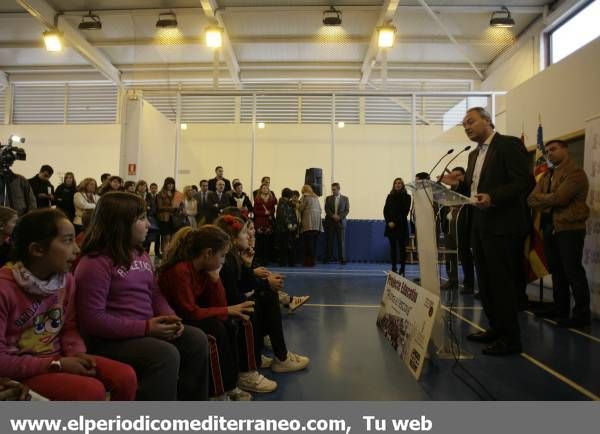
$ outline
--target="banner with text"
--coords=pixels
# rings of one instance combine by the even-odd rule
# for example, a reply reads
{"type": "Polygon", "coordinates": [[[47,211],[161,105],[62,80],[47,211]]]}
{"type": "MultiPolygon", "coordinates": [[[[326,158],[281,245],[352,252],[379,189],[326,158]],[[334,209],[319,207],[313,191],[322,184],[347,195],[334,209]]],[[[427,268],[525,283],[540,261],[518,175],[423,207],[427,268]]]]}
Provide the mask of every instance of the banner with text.
{"type": "Polygon", "coordinates": [[[418,380],[421,373],[439,304],[439,297],[400,275],[390,272],[388,274],[377,320],[377,324],[382,330],[385,336],[404,361],[413,375],[418,380]]]}
{"type": "Polygon", "coordinates": [[[590,217],[587,222],[587,233],[585,241],[583,256],[583,263],[589,283],[591,294],[591,308],[594,316],[600,319],[600,115],[587,120],[585,134],[584,168],[589,180],[589,192],[587,202],[590,208],[590,217]]]}

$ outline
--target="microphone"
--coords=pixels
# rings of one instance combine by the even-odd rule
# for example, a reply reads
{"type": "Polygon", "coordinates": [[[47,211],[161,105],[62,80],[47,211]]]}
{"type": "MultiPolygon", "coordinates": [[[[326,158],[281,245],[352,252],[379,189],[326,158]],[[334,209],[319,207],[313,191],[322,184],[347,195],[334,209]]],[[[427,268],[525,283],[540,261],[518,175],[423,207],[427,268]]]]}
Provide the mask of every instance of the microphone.
{"type": "MultiPolygon", "coordinates": [[[[440,178],[443,177],[443,176],[445,172],[449,172],[448,168],[451,163],[463,153],[471,149],[471,147],[472,146],[468,145],[449,161],[444,168],[440,177],[440,178]]],[[[438,183],[440,182],[439,180],[438,183]]]]}
{"type": "Polygon", "coordinates": [[[444,158],[454,152],[454,149],[450,149],[441,157],[433,167],[428,174],[429,176],[430,178],[431,176],[431,174],[444,158]]]}

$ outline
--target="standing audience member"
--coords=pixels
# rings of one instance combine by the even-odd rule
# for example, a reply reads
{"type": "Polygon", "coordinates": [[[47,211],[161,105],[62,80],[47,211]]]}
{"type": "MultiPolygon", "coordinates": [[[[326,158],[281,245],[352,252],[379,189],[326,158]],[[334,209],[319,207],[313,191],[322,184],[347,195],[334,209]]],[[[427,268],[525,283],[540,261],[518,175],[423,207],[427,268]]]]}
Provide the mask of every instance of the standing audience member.
{"type": "Polygon", "coordinates": [[[213,219],[217,217],[221,212],[225,208],[229,206],[229,195],[226,193],[224,180],[218,180],[216,183],[216,191],[213,192],[213,194],[208,196],[208,205],[212,207],[212,213],[213,219]]]}
{"type": "Polygon", "coordinates": [[[411,197],[407,192],[402,178],[396,178],[393,183],[393,187],[391,191],[387,196],[383,212],[385,221],[385,230],[384,235],[388,238],[390,245],[390,254],[392,266],[392,272],[397,272],[397,264],[399,258],[400,266],[399,274],[404,275],[406,264],[406,248],[409,238],[407,217],[411,208],[411,197]]]}
{"type": "Polygon", "coordinates": [[[96,194],[97,188],[95,179],[90,178],[86,178],[77,186],[77,192],[74,196],[75,216],[73,222],[77,233],[80,233],[82,229],[82,216],[84,211],[89,209],[94,210],[100,197],[96,194]]]}
{"type": "Polygon", "coordinates": [[[302,187],[302,197],[300,202],[301,222],[301,232],[304,242],[304,267],[314,267],[316,263],[316,252],[319,233],[324,231],[321,217],[322,211],[317,195],[313,191],[311,186],[307,184],[302,187]]]}
{"type": "Polygon", "coordinates": [[[267,265],[270,259],[271,252],[272,238],[274,231],[275,207],[276,201],[267,184],[263,184],[259,190],[259,194],[255,197],[254,208],[256,235],[256,248],[257,263],[261,265],[267,265]]]}
{"type": "Polygon", "coordinates": [[[168,248],[168,245],[171,237],[175,230],[173,223],[174,215],[178,208],[178,204],[176,204],[175,191],[176,193],[175,180],[168,176],[164,181],[163,187],[157,196],[157,202],[158,222],[160,230],[161,242],[161,255],[163,255],[168,248]]]}
{"type": "Polygon", "coordinates": [[[208,181],[208,188],[210,191],[217,192],[217,182],[221,180],[224,182],[224,192],[227,192],[231,190],[231,185],[230,181],[223,177],[223,173],[224,175],[224,170],[222,166],[217,166],[215,169],[216,176],[208,181]]]}
{"type": "Polygon", "coordinates": [[[547,157],[551,164],[550,168],[542,177],[527,200],[531,207],[541,212],[541,225],[543,233],[545,255],[552,275],[553,289],[553,311],[542,315],[556,318],[558,327],[582,328],[590,325],[591,318],[590,303],[590,291],[585,270],[582,264],[584,241],[586,234],[586,222],[591,212],[586,202],[589,186],[587,175],[570,157],[567,143],[560,140],[552,140],[545,146],[547,157]],[[575,303],[571,312],[571,292],[575,303]]]}
{"type": "Polygon", "coordinates": [[[324,262],[327,263],[332,260],[333,250],[333,240],[335,235],[337,242],[337,248],[338,260],[342,265],[346,265],[345,242],[345,233],[347,217],[349,210],[349,200],[347,196],[341,195],[340,190],[340,184],[336,182],[331,185],[332,194],[325,199],[325,227],[327,231],[327,250],[326,257],[324,262]]]}
{"type": "Polygon", "coordinates": [[[55,192],[55,201],[57,208],[61,209],[72,222],[75,216],[74,196],[77,190],[77,186],[73,172],[66,172],[63,178],[63,182],[57,188],[55,192]]]}
{"type": "Polygon", "coordinates": [[[15,263],[0,270],[0,328],[2,332],[0,354],[0,374],[22,382],[51,400],[105,400],[106,392],[110,392],[112,400],[134,400],[137,386],[135,373],[128,365],[98,356],[87,354],[86,347],[77,328],[74,278],[70,273],[71,265],[79,252],[72,224],[60,210],[43,209],[32,212],[22,217],[14,231],[15,263]]]}
{"type": "Polygon", "coordinates": [[[201,180],[199,184],[200,188],[199,192],[196,195],[196,199],[198,206],[197,222],[199,226],[212,223],[218,214],[218,209],[213,205],[218,202],[218,199],[213,191],[209,191],[208,186],[208,180],[201,180]]]}
{"type": "Polygon", "coordinates": [[[464,129],[470,140],[478,144],[477,148],[469,154],[467,173],[463,184],[451,174],[445,175],[441,181],[452,186],[464,186],[474,201],[472,212],[472,244],[481,301],[490,326],[486,331],[471,334],[467,338],[472,341],[489,344],[481,350],[485,355],[501,356],[520,353],[522,348],[518,318],[517,262],[517,250],[529,228],[528,219],[527,197],[534,183],[529,157],[520,139],[495,133],[491,115],[484,109],[479,107],[468,110],[463,120],[464,129]]]}
{"type": "Polygon", "coordinates": [[[123,185],[123,191],[131,193],[136,193],[136,183],[133,181],[126,181],[123,185]]]}
{"type": "Polygon", "coordinates": [[[288,266],[293,267],[295,264],[295,252],[294,248],[296,235],[298,231],[298,221],[295,208],[291,201],[292,195],[292,190],[285,187],[282,191],[281,197],[278,203],[275,223],[278,246],[279,265],[283,267],[288,266]]]}
{"type": "Polygon", "coordinates": [[[98,190],[98,195],[102,195],[108,192],[121,191],[122,191],[123,183],[123,179],[118,176],[111,176],[103,186],[98,190]]]}
{"type": "Polygon", "coordinates": [[[156,195],[148,191],[148,187],[146,181],[142,180],[139,180],[136,185],[136,193],[145,201],[147,208],[147,217],[150,225],[147,237],[144,243],[144,250],[149,253],[151,244],[154,243],[155,260],[160,259],[160,235],[157,214],[157,204],[156,195]]]}
{"type": "Polygon", "coordinates": [[[37,201],[37,208],[50,208],[54,199],[54,188],[49,180],[54,172],[52,167],[48,165],[42,165],[38,174],[29,180],[29,183],[37,201]]]}
{"type": "Polygon", "coordinates": [[[187,218],[188,225],[195,229],[196,229],[197,225],[198,203],[194,196],[194,192],[191,186],[186,186],[183,191],[184,201],[184,211],[187,218]]]}
{"type": "Polygon", "coordinates": [[[9,262],[12,248],[12,234],[18,219],[18,215],[16,211],[11,208],[0,206],[0,267],[9,262]]]}
{"type": "MultiPolygon", "coordinates": [[[[265,176],[261,178],[261,186],[266,185],[271,193],[275,202],[276,205],[277,203],[277,199],[275,193],[270,189],[270,185],[271,179],[269,176],[265,176]]],[[[259,194],[260,190],[260,188],[253,192],[253,197],[255,197],[259,194]]]]}
{"type": "Polygon", "coordinates": [[[146,215],[146,203],[138,196],[129,193],[119,192],[104,195],[100,200],[82,248],[82,257],[75,272],[78,315],[82,332],[88,337],[90,347],[94,352],[127,363],[135,369],[139,384],[137,400],[206,400],[208,396],[208,342],[205,334],[197,328],[184,326],[161,294],[155,279],[153,266],[149,257],[142,247],[149,225],[146,215]]]}
{"type": "Polygon", "coordinates": [[[37,208],[37,204],[36,197],[28,180],[21,175],[13,173],[9,168],[0,177],[0,205],[6,206],[16,210],[19,216],[23,215],[29,211],[37,208]]]}
{"type": "Polygon", "coordinates": [[[243,186],[241,182],[238,181],[233,183],[233,189],[230,196],[230,205],[246,211],[247,214],[251,217],[253,217],[253,206],[251,201],[247,194],[243,190],[243,186]]]}

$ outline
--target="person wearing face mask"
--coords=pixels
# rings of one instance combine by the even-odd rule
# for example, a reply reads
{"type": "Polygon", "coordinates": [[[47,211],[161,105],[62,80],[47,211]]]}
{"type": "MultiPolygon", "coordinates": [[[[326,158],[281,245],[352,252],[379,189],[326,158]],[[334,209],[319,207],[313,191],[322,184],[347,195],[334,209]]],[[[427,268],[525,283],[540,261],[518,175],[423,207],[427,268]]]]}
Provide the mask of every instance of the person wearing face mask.
{"type": "Polygon", "coordinates": [[[518,278],[519,274],[517,252],[529,228],[528,210],[526,199],[534,184],[531,161],[520,139],[495,132],[491,116],[484,108],[476,107],[468,110],[463,120],[465,132],[469,139],[479,145],[469,155],[465,181],[460,181],[452,173],[444,175],[440,180],[471,197],[473,202],[471,240],[481,301],[490,326],[487,330],[470,334],[467,338],[472,341],[487,344],[482,350],[483,354],[501,356],[521,353],[521,342],[518,318],[518,278]]]}
{"type": "Polygon", "coordinates": [[[541,212],[541,225],[544,242],[544,252],[552,275],[554,303],[551,312],[542,312],[540,316],[555,318],[559,327],[580,328],[589,326],[591,317],[590,306],[590,291],[585,270],[582,265],[583,248],[586,231],[586,222],[590,214],[586,199],[588,195],[589,185],[586,173],[570,158],[567,144],[561,140],[551,140],[545,147],[551,167],[541,178],[528,198],[528,203],[532,208],[541,212]],[[571,290],[575,303],[571,313],[571,290]]]}

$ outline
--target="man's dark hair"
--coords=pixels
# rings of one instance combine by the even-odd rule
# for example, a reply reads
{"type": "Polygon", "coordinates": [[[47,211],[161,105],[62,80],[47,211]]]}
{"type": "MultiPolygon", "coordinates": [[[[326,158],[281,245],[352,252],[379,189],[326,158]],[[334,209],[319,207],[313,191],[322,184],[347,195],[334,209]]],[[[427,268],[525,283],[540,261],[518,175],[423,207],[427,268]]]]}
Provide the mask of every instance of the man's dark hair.
{"type": "Polygon", "coordinates": [[[552,144],[557,144],[561,147],[566,148],[568,148],[568,146],[567,142],[564,141],[559,139],[555,139],[547,142],[545,146],[547,147],[548,146],[552,144]]]}
{"type": "Polygon", "coordinates": [[[295,190],[292,192],[292,196],[296,196],[300,197],[300,192],[297,190],[295,190]]]}
{"type": "Polygon", "coordinates": [[[207,183],[209,182],[205,179],[202,179],[199,183],[200,187],[202,184],[203,183],[207,183]]]}
{"type": "Polygon", "coordinates": [[[102,183],[109,178],[110,178],[111,174],[109,173],[103,173],[100,178],[101,182],[102,183]]]}
{"type": "Polygon", "coordinates": [[[266,182],[264,181],[268,179],[270,182],[270,176],[263,176],[261,179],[261,183],[262,183],[266,182]]]}
{"type": "Polygon", "coordinates": [[[340,188],[340,184],[337,182],[335,182],[331,184],[332,189],[334,187],[340,188]]]}
{"type": "Polygon", "coordinates": [[[465,175],[466,173],[465,169],[463,167],[459,166],[456,167],[451,170],[454,171],[460,171],[461,173],[461,174],[465,175]]]}
{"type": "Polygon", "coordinates": [[[153,183],[150,184],[150,187],[154,186],[157,187],[159,186],[157,184],[153,182],[153,183]]]}
{"type": "Polygon", "coordinates": [[[49,165],[42,165],[40,169],[40,173],[45,172],[52,176],[54,172],[53,168],[49,165]]]}
{"type": "Polygon", "coordinates": [[[215,168],[215,172],[219,169],[223,169],[223,167],[221,166],[216,166],[215,168]]]}
{"type": "Polygon", "coordinates": [[[420,172],[416,174],[415,177],[418,180],[428,180],[430,179],[430,175],[426,172],[420,172]]]}
{"type": "Polygon", "coordinates": [[[288,199],[292,197],[293,193],[291,189],[286,187],[286,188],[283,189],[281,194],[282,196],[283,197],[288,199]]]}

